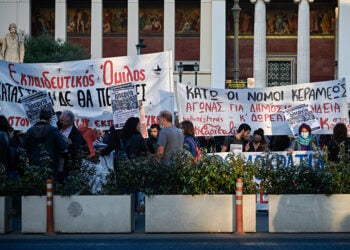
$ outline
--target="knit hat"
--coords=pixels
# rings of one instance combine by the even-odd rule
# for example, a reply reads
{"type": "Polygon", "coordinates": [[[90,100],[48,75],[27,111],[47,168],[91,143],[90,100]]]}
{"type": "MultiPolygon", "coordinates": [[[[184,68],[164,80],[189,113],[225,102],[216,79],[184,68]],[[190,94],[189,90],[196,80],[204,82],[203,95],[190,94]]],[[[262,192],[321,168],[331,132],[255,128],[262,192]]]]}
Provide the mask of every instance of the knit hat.
{"type": "Polygon", "coordinates": [[[255,130],[253,134],[253,136],[256,134],[262,137],[264,137],[264,130],[260,128],[256,130],[255,130]]]}

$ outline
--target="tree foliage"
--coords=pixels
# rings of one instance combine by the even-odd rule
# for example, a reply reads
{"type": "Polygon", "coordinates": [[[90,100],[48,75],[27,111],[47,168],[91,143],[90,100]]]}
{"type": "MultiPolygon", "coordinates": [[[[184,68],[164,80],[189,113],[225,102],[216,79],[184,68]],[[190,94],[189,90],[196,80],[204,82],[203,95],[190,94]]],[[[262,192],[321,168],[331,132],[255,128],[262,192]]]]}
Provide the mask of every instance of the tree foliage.
{"type": "Polygon", "coordinates": [[[48,34],[43,34],[37,37],[27,37],[25,40],[25,52],[24,63],[43,63],[45,62],[50,63],[68,61],[72,61],[79,60],[88,59],[91,57],[86,50],[81,45],[67,42],[64,42],[60,40],[54,40],[52,36],[48,34]]]}

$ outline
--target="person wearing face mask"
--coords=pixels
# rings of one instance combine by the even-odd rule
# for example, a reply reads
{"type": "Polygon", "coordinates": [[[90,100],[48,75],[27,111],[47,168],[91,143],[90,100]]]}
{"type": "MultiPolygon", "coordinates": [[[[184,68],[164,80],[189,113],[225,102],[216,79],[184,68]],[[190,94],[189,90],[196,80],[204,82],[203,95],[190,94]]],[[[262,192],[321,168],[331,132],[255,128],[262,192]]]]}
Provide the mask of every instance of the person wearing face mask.
{"type": "Polygon", "coordinates": [[[245,149],[246,152],[263,152],[267,150],[268,149],[268,145],[265,139],[264,134],[264,130],[260,128],[256,130],[255,130],[253,134],[253,140],[246,144],[245,149]]]}
{"type": "Polygon", "coordinates": [[[304,123],[300,125],[299,130],[299,134],[292,142],[289,148],[289,152],[298,151],[314,151],[318,147],[318,143],[316,137],[313,137],[311,133],[311,129],[309,125],[308,125],[304,123]]]}

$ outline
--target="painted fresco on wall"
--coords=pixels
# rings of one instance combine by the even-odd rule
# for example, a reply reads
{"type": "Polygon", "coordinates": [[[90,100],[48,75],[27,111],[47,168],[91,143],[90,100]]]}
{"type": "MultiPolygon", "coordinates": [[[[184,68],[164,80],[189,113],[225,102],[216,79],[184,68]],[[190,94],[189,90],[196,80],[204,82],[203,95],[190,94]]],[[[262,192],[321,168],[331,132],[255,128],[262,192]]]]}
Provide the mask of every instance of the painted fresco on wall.
{"type": "Polygon", "coordinates": [[[91,30],[91,10],[88,8],[68,8],[67,13],[67,33],[75,33],[86,34],[90,34],[91,30]]]}
{"type": "Polygon", "coordinates": [[[311,34],[323,34],[325,35],[330,34],[334,34],[335,24],[335,14],[333,10],[310,10],[310,30],[311,34]]]}
{"type": "Polygon", "coordinates": [[[127,32],[127,8],[121,7],[117,8],[104,8],[103,13],[103,31],[105,34],[112,33],[121,33],[126,34],[127,32]]]}
{"type": "Polygon", "coordinates": [[[49,33],[54,34],[55,28],[55,9],[53,8],[43,8],[41,9],[36,9],[33,11],[31,29],[32,27],[32,36],[38,36],[44,33],[49,33]]]}
{"type": "MultiPolygon", "coordinates": [[[[297,35],[298,25],[298,10],[288,10],[284,11],[278,10],[268,10],[266,16],[266,31],[267,35],[285,36],[292,35],[297,35]]],[[[320,9],[316,10],[310,10],[310,35],[334,35],[334,21],[335,19],[333,10],[327,10],[320,9]]],[[[248,11],[242,10],[240,14],[239,27],[240,35],[253,35],[254,31],[254,10],[248,11]]],[[[227,13],[227,34],[232,36],[234,31],[233,22],[232,11],[229,10],[227,13]]]]}
{"type": "Polygon", "coordinates": [[[163,14],[164,12],[163,8],[142,7],[140,7],[139,14],[139,31],[142,33],[147,33],[152,34],[163,33],[164,25],[164,18],[163,14]]]}
{"type": "MultiPolygon", "coordinates": [[[[177,34],[185,34],[183,35],[190,34],[199,35],[200,31],[200,7],[197,7],[197,5],[190,5],[186,6],[181,6],[176,8],[175,21],[175,30],[177,34]]],[[[213,29],[215,28],[214,26],[213,29]]]]}

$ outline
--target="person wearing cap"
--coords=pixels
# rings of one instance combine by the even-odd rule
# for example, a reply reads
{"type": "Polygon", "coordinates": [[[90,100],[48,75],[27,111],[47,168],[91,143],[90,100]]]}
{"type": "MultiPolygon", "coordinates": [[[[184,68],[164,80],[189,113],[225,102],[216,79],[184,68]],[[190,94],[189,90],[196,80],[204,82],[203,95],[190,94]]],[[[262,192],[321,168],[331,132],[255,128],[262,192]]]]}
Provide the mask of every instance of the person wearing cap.
{"type": "Polygon", "coordinates": [[[267,150],[268,150],[268,145],[265,139],[264,134],[264,130],[260,128],[256,130],[255,130],[253,134],[253,140],[246,144],[245,149],[246,152],[263,152],[267,150]]]}
{"type": "Polygon", "coordinates": [[[50,120],[52,116],[51,110],[45,109],[41,109],[39,117],[40,120],[26,132],[23,144],[24,149],[26,149],[29,157],[29,163],[35,165],[40,166],[42,163],[42,159],[40,159],[43,151],[47,152],[52,164],[56,162],[58,158],[59,154],[63,153],[67,150],[68,146],[63,137],[59,132],[58,129],[50,124],[50,120]]]}

